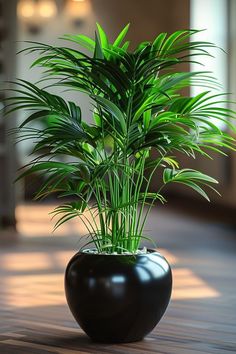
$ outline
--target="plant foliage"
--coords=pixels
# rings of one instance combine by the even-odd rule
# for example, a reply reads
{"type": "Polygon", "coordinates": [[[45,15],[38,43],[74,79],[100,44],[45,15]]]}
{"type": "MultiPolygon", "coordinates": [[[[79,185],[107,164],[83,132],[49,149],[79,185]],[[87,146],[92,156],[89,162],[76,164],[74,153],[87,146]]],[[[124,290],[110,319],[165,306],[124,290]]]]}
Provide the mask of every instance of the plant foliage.
{"type": "Polygon", "coordinates": [[[235,141],[228,132],[236,129],[232,123],[236,113],[228,108],[222,108],[221,104],[228,101],[222,93],[212,95],[211,90],[219,86],[209,72],[182,72],[181,63],[193,61],[200,56],[210,56],[208,50],[215,45],[211,43],[190,40],[197,30],[178,31],[170,35],[161,32],[153,41],[141,42],[134,51],[129,51],[129,42],[125,40],[129,25],[122,30],[112,44],[101,26],[97,25],[98,30],[94,40],[83,35],[65,35],[62,39],[73,43],[76,49],[66,46],[58,47],[30,41],[30,47],[25,50],[29,53],[38,52],[38,57],[31,65],[44,68],[44,76],[40,83],[36,84],[23,80],[17,80],[16,87],[11,89],[12,94],[7,103],[7,112],[25,109],[29,115],[17,130],[19,140],[33,139],[32,153],[37,154],[19,178],[38,172],[44,176],[44,182],[36,197],[41,198],[56,192],[59,197],[74,197],[54,210],[54,215],[59,216],[55,228],[72,218],[77,217],[84,223],[91,238],[99,252],[136,252],[142,238],[146,238],[144,228],[148,213],[156,200],[165,203],[165,199],[161,193],[164,186],[170,183],[181,183],[193,189],[208,200],[204,187],[212,187],[216,180],[196,170],[180,169],[175,153],[180,152],[193,157],[197,154],[208,156],[208,151],[212,150],[224,154],[226,149],[234,149],[235,141]],[[61,96],[50,93],[50,88],[56,86],[87,94],[90,98],[93,109],[93,123],[89,124],[81,115],[80,103],[67,101],[61,96]],[[182,90],[192,85],[203,86],[205,91],[194,97],[185,96],[182,90]],[[158,187],[156,193],[149,193],[149,187],[156,170],[162,177],[163,183],[158,187]],[[33,125],[34,121],[43,119],[48,124],[41,129],[33,125]],[[227,130],[220,130],[215,121],[224,122],[227,130]],[[156,160],[150,158],[150,150],[156,150],[156,160]],[[48,86],[40,88],[46,80],[48,86]],[[70,162],[64,162],[66,157],[70,157],[70,162]]]}

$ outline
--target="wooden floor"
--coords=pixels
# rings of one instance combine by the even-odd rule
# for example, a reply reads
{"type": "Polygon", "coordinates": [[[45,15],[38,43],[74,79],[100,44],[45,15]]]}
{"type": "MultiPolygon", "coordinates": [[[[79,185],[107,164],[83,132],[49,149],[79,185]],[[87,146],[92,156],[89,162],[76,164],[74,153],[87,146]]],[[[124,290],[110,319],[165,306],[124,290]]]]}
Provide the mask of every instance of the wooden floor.
{"type": "Polygon", "coordinates": [[[201,354],[208,353],[229,354],[236,353],[236,228],[216,222],[209,222],[185,216],[173,210],[153,210],[147,228],[157,240],[160,248],[172,265],[174,277],[174,287],[172,301],[162,321],[144,341],[120,345],[104,345],[92,343],[78,327],[71,315],[65,303],[63,284],[63,276],[65,265],[76,250],[78,242],[77,233],[82,232],[77,224],[70,224],[57,235],[49,236],[50,224],[47,212],[50,206],[37,207],[30,205],[17,208],[18,229],[24,236],[18,244],[0,246],[0,354],[36,353],[41,354],[57,353],[62,354],[90,353],[141,354],[151,353],[164,354],[201,354]]]}

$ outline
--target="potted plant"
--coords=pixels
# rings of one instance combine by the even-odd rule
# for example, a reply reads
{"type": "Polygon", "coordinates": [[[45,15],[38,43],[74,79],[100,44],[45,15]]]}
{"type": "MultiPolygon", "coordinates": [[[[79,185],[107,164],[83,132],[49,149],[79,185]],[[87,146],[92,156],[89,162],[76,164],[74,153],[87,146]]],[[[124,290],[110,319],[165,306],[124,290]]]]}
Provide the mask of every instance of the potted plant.
{"type": "Polygon", "coordinates": [[[234,149],[235,141],[228,131],[236,131],[230,119],[235,118],[235,112],[220,105],[227,101],[221,93],[211,93],[211,89],[219,86],[209,72],[181,72],[181,64],[195,60],[201,55],[209,56],[208,48],[215,47],[213,43],[189,40],[198,30],[178,31],[170,35],[161,32],[154,40],[140,43],[133,51],[129,51],[129,42],[124,40],[128,30],[128,24],[120,33],[113,43],[109,42],[106,34],[99,24],[98,31],[94,40],[83,35],[65,35],[63,39],[73,43],[74,47],[66,46],[60,47],[34,42],[25,50],[30,53],[39,53],[32,65],[44,68],[44,79],[38,84],[18,79],[7,104],[7,111],[26,109],[29,114],[22,124],[16,128],[20,140],[33,139],[32,153],[36,154],[19,178],[38,173],[43,175],[44,181],[36,197],[41,198],[56,192],[57,197],[66,198],[53,212],[58,218],[55,229],[72,218],[78,218],[86,227],[90,238],[86,244],[68,263],[65,278],[65,288],[68,304],[75,318],[83,329],[93,340],[108,342],[126,342],[139,340],[152,330],[164,313],[170,299],[172,283],[170,265],[155,249],[140,248],[141,241],[150,238],[145,232],[145,224],[150,210],[156,201],[166,203],[162,192],[163,188],[171,183],[184,184],[208,199],[205,188],[216,189],[212,186],[218,182],[213,178],[194,169],[180,169],[176,151],[194,157],[198,154],[209,157],[208,151],[223,153],[228,149],[234,149]],[[66,101],[63,96],[50,93],[50,89],[57,86],[90,96],[93,118],[92,123],[82,117],[79,102],[66,101]],[[184,95],[183,89],[192,85],[204,86],[206,90],[194,97],[184,95]],[[148,190],[156,170],[162,178],[154,193],[148,190]],[[42,128],[33,123],[38,120],[43,120],[47,123],[42,128]],[[224,122],[227,132],[217,126],[216,121],[224,122]],[[156,159],[151,158],[151,150],[156,152],[156,159]],[[47,86],[43,87],[46,79],[47,86]]]}

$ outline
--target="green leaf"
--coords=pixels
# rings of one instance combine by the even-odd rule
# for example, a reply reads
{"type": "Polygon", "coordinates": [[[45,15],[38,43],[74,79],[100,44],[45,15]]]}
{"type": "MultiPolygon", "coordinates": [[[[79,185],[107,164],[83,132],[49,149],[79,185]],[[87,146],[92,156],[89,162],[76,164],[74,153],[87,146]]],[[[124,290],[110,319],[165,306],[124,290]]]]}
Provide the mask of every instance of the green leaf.
{"type": "Polygon", "coordinates": [[[151,103],[153,102],[154,96],[155,95],[150,95],[150,96],[146,98],[146,100],[142,103],[144,104],[140,105],[138,109],[135,113],[133,118],[133,122],[137,121],[145,111],[149,108],[151,103]]]}
{"type": "Polygon", "coordinates": [[[99,23],[96,23],[97,26],[100,39],[101,45],[102,48],[105,49],[109,48],[109,42],[107,36],[105,32],[99,23]]]}
{"type": "Polygon", "coordinates": [[[143,121],[144,127],[146,130],[150,127],[149,126],[151,119],[151,110],[146,110],[145,112],[144,110],[143,117],[143,121]]]}
{"type": "Polygon", "coordinates": [[[127,134],[127,129],[125,117],[124,115],[118,107],[112,102],[103,97],[92,95],[90,96],[105,109],[113,115],[117,120],[120,124],[121,127],[124,134],[127,134]]]}
{"type": "Polygon", "coordinates": [[[15,181],[17,181],[22,178],[35,172],[37,172],[45,170],[60,169],[66,172],[73,172],[78,171],[78,167],[60,162],[49,161],[51,162],[44,162],[38,163],[34,165],[27,170],[18,177],[15,181]]]}
{"type": "Polygon", "coordinates": [[[130,41],[126,41],[121,48],[122,48],[123,51],[127,52],[128,49],[130,44],[130,41]]]}
{"type": "Polygon", "coordinates": [[[154,49],[158,56],[160,52],[165,39],[167,37],[167,33],[161,33],[154,39],[156,40],[154,40],[152,45],[154,49]]]}
{"type": "Polygon", "coordinates": [[[50,111],[51,110],[42,110],[44,111],[39,111],[32,114],[25,120],[24,121],[19,127],[19,128],[23,128],[25,125],[34,120],[48,116],[52,114],[50,111]]]}
{"type": "Polygon", "coordinates": [[[94,58],[99,59],[104,59],[104,56],[102,48],[96,32],[95,33],[95,43],[94,58]]]}
{"type": "Polygon", "coordinates": [[[173,46],[177,40],[178,39],[184,35],[185,34],[190,32],[188,31],[177,31],[172,34],[166,39],[165,43],[163,43],[161,50],[161,55],[168,53],[168,52],[173,46]]]}
{"type": "Polygon", "coordinates": [[[119,47],[124,39],[128,31],[130,24],[127,24],[124,28],[119,34],[115,40],[113,44],[114,46],[119,47]]]}
{"type": "Polygon", "coordinates": [[[164,157],[163,156],[162,161],[167,163],[169,165],[174,169],[177,168],[177,169],[179,168],[179,164],[174,158],[170,157],[164,157]]]}
{"type": "Polygon", "coordinates": [[[79,106],[78,106],[73,102],[69,101],[68,103],[70,108],[71,117],[76,121],[79,123],[81,123],[81,110],[79,106]]]}
{"type": "Polygon", "coordinates": [[[91,51],[94,51],[95,45],[95,41],[90,38],[86,36],[81,34],[77,35],[65,34],[62,38],[80,45],[87,49],[91,51]]]}
{"type": "Polygon", "coordinates": [[[82,178],[85,182],[89,183],[91,178],[90,170],[87,165],[83,164],[80,164],[79,168],[80,172],[80,174],[82,178]]]}
{"type": "Polygon", "coordinates": [[[208,196],[204,190],[198,185],[195,183],[191,181],[174,181],[177,183],[183,184],[191,188],[196,191],[196,192],[202,196],[208,201],[210,201],[209,197],[208,196]]]}
{"type": "Polygon", "coordinates": [[[164,184],[170,183],[171,182],[184,184],[184,185],[188,186],[196,191],[206,199],[209,201],[209,199],[207,195],[203,189],[198,185],[201,184],[211,187],[207,184],[210,183],[214,183],[214,184],[218,183],[218,181],[211,177],[196,170],[191,169],[173,170],[175,169],[166,168],[163,173],[163,180],[164,184]]]}

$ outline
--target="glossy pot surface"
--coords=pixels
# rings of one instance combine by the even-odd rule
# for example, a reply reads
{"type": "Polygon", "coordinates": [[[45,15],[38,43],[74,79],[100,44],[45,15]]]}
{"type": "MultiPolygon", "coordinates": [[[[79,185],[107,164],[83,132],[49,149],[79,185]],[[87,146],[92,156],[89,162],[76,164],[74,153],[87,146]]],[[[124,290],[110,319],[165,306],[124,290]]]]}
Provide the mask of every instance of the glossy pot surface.
{"type": "Polygon", "coordinates": [[[170,299],[172,287],[172,279],[171,270],[169,265],[165,258],[155,251],[149,250],[147,254],[129,255],[103,255],[83,253],[79,252],[71,259],[67,267],[65,277],[65,289],[67,301],[71,311],[77,322],[90,338],[95,341],[116,343],[121,342],[130,342],[140,340],[154,328],[164,314],[170,299]]]}

